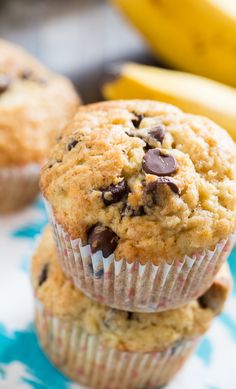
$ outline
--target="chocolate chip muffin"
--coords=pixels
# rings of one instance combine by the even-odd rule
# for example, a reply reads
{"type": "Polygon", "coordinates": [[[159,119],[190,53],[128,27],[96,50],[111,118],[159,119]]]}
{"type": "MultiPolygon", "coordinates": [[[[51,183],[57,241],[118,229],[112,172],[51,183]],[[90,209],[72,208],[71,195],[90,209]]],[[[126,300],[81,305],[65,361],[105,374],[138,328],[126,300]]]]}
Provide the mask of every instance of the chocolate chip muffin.
{"type": "Polygon", "coordinates": [[[0,40],[0,184],[1,188],[0,197],[0,212],[12,211],[23,206],[33,199],[38,192],[38,183],[40,166],[45,160],[51,146],[55,142],[55,138],[74,113],[78,105],[79,99],[70,81],[63,77],[53,73],[48,70],[22,49],[4,40],[0,40]]]}
{"type": "Polygon", "coordinates": [[[36,300],[36,327],[42,347],[48,355],[52,362],[71,378],[89,387],[98,389],[103,388],[111,389],[154,388],[168,382],[179,369],[190,353],[201,335],[208,329],[215,315],[219,313],[222,309],[230,288],[231,282],[227,268],[223,268],[217,276],[211,288],[200,299],[192,301],[183,307],[175,310],[156,313],[135,313],[116,310],[92,301],[83,295],[63,273],[57,259],[57,255],[51,231],[48,227],[33,258],[32,267],[32,279],[36,300]]]}
{"type": "Polygon", "coordinates": [[[61,140],[51,152],[48,163],[42,171],[41,188],[47,203],[58,245],[59,254],[64,270],[73,278],[76,285],[92,298],[116,308],[137,311],[155,311],[178,307],[199,296],[211,285],[214,276],[229,253],[233,242],[236,223],[236,161],[235,144],[224,130],[206,118],[184,113],[175,107],[158,102],[137,100],[128,101],[105,102],[81,107],[64,132],[61,140]]]}

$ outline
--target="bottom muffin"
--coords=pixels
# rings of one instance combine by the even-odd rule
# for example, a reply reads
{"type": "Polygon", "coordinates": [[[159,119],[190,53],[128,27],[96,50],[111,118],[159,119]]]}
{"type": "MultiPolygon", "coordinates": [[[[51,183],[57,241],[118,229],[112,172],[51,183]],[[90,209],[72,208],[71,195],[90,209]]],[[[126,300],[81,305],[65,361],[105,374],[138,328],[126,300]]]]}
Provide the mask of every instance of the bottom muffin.
{"type": "Polygon", "coordinates": [[[230,289],[231,281],[230,274],[225,267],[219,272],[212,287],[200,298],[176,310],[153,313],[134,313],[116,310],[92,301],[81,293],[64,275],[58,263],[51,230],[47,227],[39,246],[33,258],[32,269],[32,280],[36,299],[35,314],[35,324],[41,345],[53,363],[68,376],[72,379],[91,388],[102,389],[146,389],[153,388],[166,384],[178,371],[194,348],[199,339],[208,329],[213,319],[222,309],[230,289]]]}

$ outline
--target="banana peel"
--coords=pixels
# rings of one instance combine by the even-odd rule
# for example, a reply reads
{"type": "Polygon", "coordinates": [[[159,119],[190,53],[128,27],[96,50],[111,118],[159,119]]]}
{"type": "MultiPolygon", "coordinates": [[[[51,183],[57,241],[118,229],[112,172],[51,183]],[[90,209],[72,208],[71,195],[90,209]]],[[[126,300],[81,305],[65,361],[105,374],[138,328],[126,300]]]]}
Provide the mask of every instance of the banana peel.
{"type": "Polygon", "coordinates": [[[110,77],[102,86],[102,93],[105,98],[110,100],[121,99],[134,99],[136,98],[157,100],[175,105],[179,107],[184,111],[209,117],[211,119],[226,129],[236,142],[236,89],[206,78],[182,72],[165,69],[132,63],[127,63],[120,66],[114,78],[110,77]]]}

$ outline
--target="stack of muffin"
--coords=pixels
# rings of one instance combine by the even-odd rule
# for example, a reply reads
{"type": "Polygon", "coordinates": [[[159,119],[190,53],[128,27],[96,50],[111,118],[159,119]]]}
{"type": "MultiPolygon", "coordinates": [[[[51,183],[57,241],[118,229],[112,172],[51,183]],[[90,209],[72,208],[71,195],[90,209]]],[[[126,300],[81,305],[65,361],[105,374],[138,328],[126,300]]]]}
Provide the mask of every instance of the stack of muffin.
{"type": "Polygon", "coordinates": [[[153,388],[167,383],[179,369],[223,306],[230,288],[230,275],[224,263],[235,241],[236,219],[236,154],[235,145],[227,133],[208,119],[186,114],[172,106],[156,102],[135,100],[101,103],[80,107],[76,115],[64,130],[61,137],[49,155],[49,159],[41,173],[41,187],[51,224],[46,230],[33,259],[32,277],[36,300],[36,327],[42,346],[53,363],[74,380],[91,388],[112,389],[153,388]]]}

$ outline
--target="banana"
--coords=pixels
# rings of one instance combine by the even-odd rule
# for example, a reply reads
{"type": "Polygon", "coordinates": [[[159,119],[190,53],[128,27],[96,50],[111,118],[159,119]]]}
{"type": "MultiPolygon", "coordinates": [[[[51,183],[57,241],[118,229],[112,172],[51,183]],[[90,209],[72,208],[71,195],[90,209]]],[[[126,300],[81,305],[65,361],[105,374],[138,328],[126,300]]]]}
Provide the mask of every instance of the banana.
{"type": "Polygon", "coordinates": [[[135,98],[152,99],[174,104],[186,112],[198,114],[208,117],[226,129],[236,142],[236,89],[209,79],[187,73],[131,63],[127,63],[120,67],[118,75],[103,85],[102,92],[106,99],[131,99],[135,98]]]}
{"type": "Polygon", "coordinates": [[[117,5],[130,20],[140,31],[147,40],[155,53],[167,63],[175,68],[208,77],[236,87],[236,4],[235,0],[183,0],[179,1],[175,0],[110,0],[117,5]]]}

